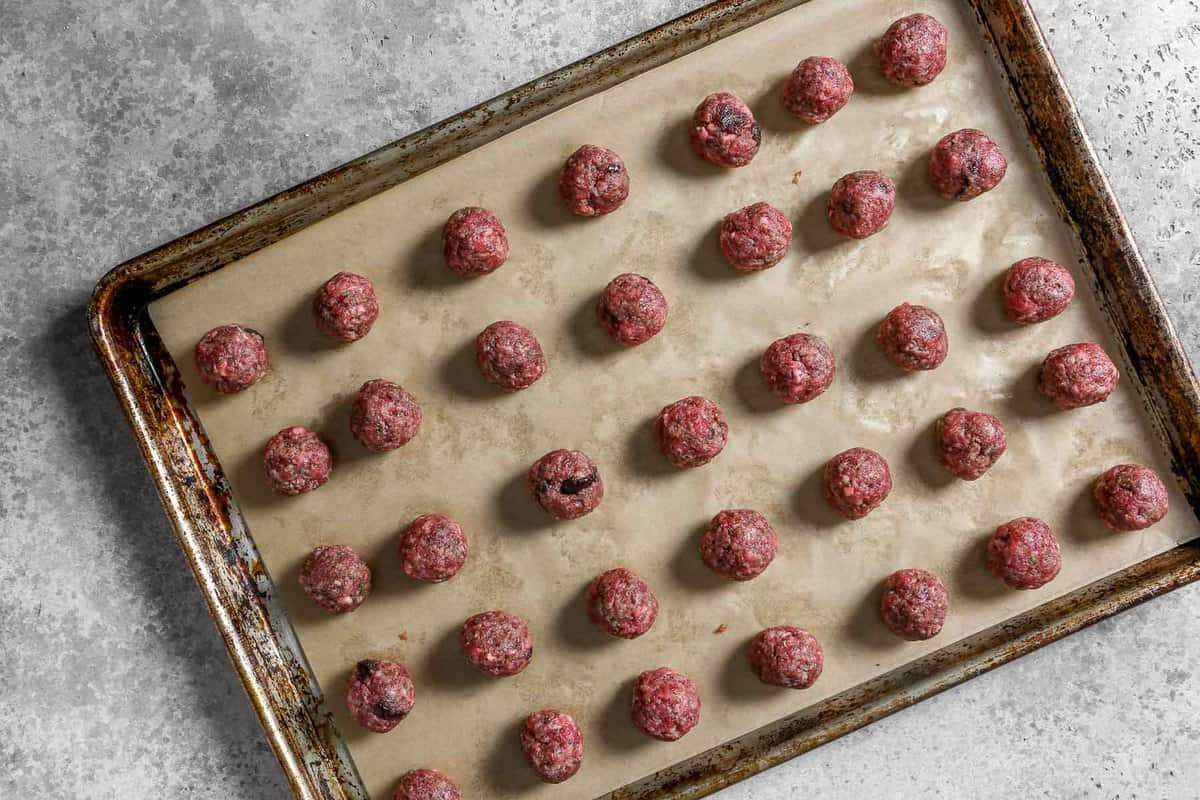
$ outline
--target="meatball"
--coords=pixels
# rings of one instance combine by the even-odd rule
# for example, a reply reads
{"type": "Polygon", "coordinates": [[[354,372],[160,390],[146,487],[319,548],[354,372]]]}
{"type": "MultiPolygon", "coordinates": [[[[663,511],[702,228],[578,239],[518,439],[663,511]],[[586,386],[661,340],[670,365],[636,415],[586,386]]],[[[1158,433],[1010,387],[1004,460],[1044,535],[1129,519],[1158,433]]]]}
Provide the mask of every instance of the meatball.
{"type": "Polygon", "coordinates": [[[648,341],[664,327],[668,313],[667,300],[659,288],[649,279],[639,275],[627,273],[617,276],[606,287],[602,293],[597,308],[598,320],[612,339],[625,346],[636,346],[648,341]]]}
{"type": "Polygon", "coordinates": [[[656,435],[659,446],[667,460],[676,467],[687,468],[702,466],[718,455],[727,443],[728,435],[728,426],[720,409],[716,404],[702,397],[689,396],[663,408],[656,421],[656,435]]]}
{"type": "Polygon", "coordinates": [[[1093,492],[1094,504],[1098,514],[1108,527],[1120,531],[1142,530],[1160,521],[1167,514],[1169,502],[1166,487],[1155,471],[1148,467],[1135,464],[1120,464],[1109,469],[1097,479],[1093,492]]]}
{"type": "Polygon", "coordinates": [[[917,13],[899,19],[892,23],[882,37],[874,43],[873,50],[880,67],[886,77],[893,83],[908,86],[918,86],[928,84],[942,72],[947,63],[947,30],[938,20],[927,14],[917,13]]]}
{"type": "Polygon", "coordinates": [[[892,488],[892,480],[888,463],[881,454],[867,448],[855,447],[837,454],[825,464],[823,476],[824,498],[837,512],[848,519],[855,520],[865,517],[885,500],[892,488]]]}
{"type": "Polygon", "coordinates": [[[317,547],[306,557],[301,569],[299,581],[304,593],[317,605],[333,613],[343,613],[353,611],[365,601],[371,589],[372,583],[371,571],[359,554],[350,547],[342,545],[322,545],[317,547]]]}
{"type": "Polygon", "coordinates": [[[741,167],[750,163],[757,153],[761,142],[761,129],[749,107],[739,96],[726,92],[719,92],[707,96],[694,111],[689,135],[692,149],[705,160],[716,165],[729,168],[741,167]]]}
{"type": "Polygon", "coordinates": [[[391,800],[461,800],[462,795],[458,786],[443,774],[433,769],[419,768],[405,773],[398,781],[391,800]]]}
{"type": "Polygon", "coordinates": [[[690,731],[699,721],[701,703],[696,685],[688,676],[665,667],[643,672],[636,679],[633,691],[632,718],[634,726],[650,737],[665,741],[676,741],[690,731]]]}
{"type": "Polygon", "coordinates": [[[468,277],[481,276],[492,272],[504,264],[509,254],[509,245],[505,228],[498,217],[488,209],[477,207],[465,207],[454,212],[448,219],[443,228],[443,252],[447,267],[457,274],[468,277]]]}
{"type": "Polygon", "coordinates": [[[418,517],[409,524],[402,535],[398,550],[404,573],[414,579],[433,583],[445,581],[457,574],[467,560],[469,550],[467,538],[461,526],[446,515],[434,513],[418,517]]]}
{"type": "Polygon", "coordinates": [[[557,519],[568,520],[579,518],[595,510],[603,499],[604,485],[598,469],[592,460],[582,451],[559,449],[548,453],[532,465],[527,475],[527,484],[531,495],[541,508],[557,519]]]}
{"type": "Polygon", "coordinates": [[[805,403],[817,397],[827,390],[834,379],[836,368],[834,355],[828,344],[821,338],[810,334],[796,333],[777,340],[769,346],[760,359],[760,370],[772,394],[784,403],[792,404],[805,403]]]}
{"type": "Polygon", "coordinates": [[[1059,545],[1050,527],[1042,520],[1031,517],[1022,517],[1008,522],[998,527],[988,545],[988,567],[993,574],[1011,588],[1023,590],[1039,588],[1054,579],[1059,573],[1061,566],[1061,557],[1059,545]]]}
{"type": "Polygon", "coordinates": [[[819,124],[829,119],[847,103],[854,89],[854,83],[848,68],[843,62],[830,57],[812,56],[803,60],[797,65],[784,85],[782,92],[783,105],[787,111],[809,124],[819,124]]]}
{"type": "Polygon", "coordinates": [[[1019,324],[1030,324],[1045,321],[1061,313],[1073,299],[1075,288],[1073,277],[1068,270],[1052,260],[1033,256],[1014,263],[1007,272],[1002,289],[1005,312],[1009,320],[1019,324]]]}
{"type": "Polygon", "coordinates": [[[787,253],[791,243],[792,225],[783,212],[764,202],[757,202],[730,213],[723,219],[718,242],[723,255],[733,268],[741,272],[750,272],[763,270],[778,264],[787,253]]]}
{"type": "Polygon", "coordinates": [[[623,568],[616,568],[602,573],[593,580],[586,591],[585,602],[587,614],[592,623],[611,636],[628,639],[635,639],[650,630],[656,620],[659,608],[658,600],[642,578],[630,570],[623,568]]]}
{"type": "Polygon", "coordinates": [[[423,417],[421,407],[414,396],[396,383],[383,379],[374,379],[364,383],[360,388],[353,405],[350,421],[350,429],[354,437],[367,449],[379,453],[396,449],[408,443],[418,434],[423,417]]]}
{"type": "Polygon", "coordinates": [[[485,379],[494,385],[506,391],[517,391],[528,387],[538,380],[546,370],[547,363],[539,342],[529,329],[510,321],[498,321],[485,328],[476,339],[476,362],[485,379]]]}
{"type": "Polygon", "coordinates": [[[378,300],[372,283],[364,276],[344,271],[336,274],[325,283],[317,293],[313,302],[313,314],[316,327],[326,335],[343,342],[353,342],[366,336],[376,321],[380,310],[378,300]]]}
{"type": "Polygon", "coordinates": [[[481,672],[498,677],[512,676],[522,671],[532,659],[533,644],[527,623],[519,617],[504,611],[497,610],[477,614],[467,619],[461,630],[460,643],[464,656],[471,665],[481,672]]]}
{"type": "Polygon", "coordinates": [[[755,578],[769,566],[777,554],[778,540],[777,534],[763,515],[755,511],[747,509],[726,509],[715,515],[704,532],[699,546],[702,561],[715,573],[731,580],[744,581],[755,578]]]}
{"type": "Polygon", "coordinates": [[[209,385],[222,394],[236,393],[245,389],[259,380],[266,372],[269,366],[267,353],[263,336],[256,331],[236,324],[229,324],[214,328],[205,333],[195,347],[194,356],[197,371],[202,382],[209,385]]]}
{"type": "Polygon", "coordinates": [[[570,156],[565,163],[560,176],[559,191],[568,208],[575,214],[581,216],[596,216],[608,214],[618,209],[627,199],[630,189],[630,178],[624,163],[618,154],[607,148],[591,145],[583,145],[570,156]]]}
{"type": "Polygon", "coordinates": [[[347,681],[346,701],[352,718],[366,729],[378,733],[389,732],[408,715],[414,705],[415,691],[413,681],[404,665],[396,662],[367,659],[359,661],[351,671],[347,681]]]}
{"type": "Polygon", "coordinates": [[[919,371],[936,369],[944,360],[948,352],[948,338],[943,321],[937,313],[924,306],[902,303],[888,313],[878,328],[876,340],[882,352],[898,366],[908,371],[919,371]]]}
{"type": "Polygon", "coordinates": [[[934,187],[945,200],[969,201],[994,188],[1004,177],[1007,167],[1007,162],[999,147],[982,132],[975,129],[963,129],[946,135],[937,143],[932,152],[929,167],[929,176],[934,187]]]}
{"type": "Polygon", "coordinates": [[[925,570],[916,568],[897,571],[888,577],[881,604],[881,613],[884,624],[898,637],[908,641],[926,640],[935,636],[942,630],[948,610],[949,598],[947,589],[939,577],[925,570]]]}
{"type": "Polygon", "coordinates": [[[1061,347],[1048,354],[1041,367],[1038,387],[1040,392],[1062,410],[1081,408],[1105,401],[1114,390],[1119,379],[1119,371],[1111,359],[1099,345],[1094,343],[1077,343],[1061,347]]]}
{"type": "Polygon", "coordinates": [[[935,427],[938,459],[944,467],[959,478],[969,481],[977,480],[991,468],[1006,450],[1006,436],[1003,424],[997,417],[986,413],[969,411],[960,407],[950,410],[937,420],[935,427]]]}
{"type": "Polygon", "coordinates": [[[885,175],[876,171],[864,170],[843,175],[833,186],[827,204],[827,216],[830,224],[837,233],[847,238],[864,239],[883,230],[887,226],[894,208],[896,191],[893,181],[885,175]]]}
{"type": "Polygon", "coordinates": [[[785,625],[766,629],[757,634],[751,642],[749,658],[751,668],[763,683],[791,689],[806,689],[813,685],[822,673],[824,660],[823,651],[816,637],[801,628],[785,625]]]}
{"type": "Polygon", "coordinates": [[[263,462],[266,479],[272,490],[281,495],[293,496],[313,491],[326,483],[330,476],[332,461],[329,449],[316,433],[303,427],[295,426],[280,431],[269,440],[263,452],[263,462]]]}
{"type": "Polygon", "coordinates": [[[528,764],[541,781],[556,784],[566,781],[577,773],[582,763],[584,748],[583,736],[578,724],[572,716],[559,710],[548,709],[533,713],[525,720],[520,733],[520,743],[528,764]]]}

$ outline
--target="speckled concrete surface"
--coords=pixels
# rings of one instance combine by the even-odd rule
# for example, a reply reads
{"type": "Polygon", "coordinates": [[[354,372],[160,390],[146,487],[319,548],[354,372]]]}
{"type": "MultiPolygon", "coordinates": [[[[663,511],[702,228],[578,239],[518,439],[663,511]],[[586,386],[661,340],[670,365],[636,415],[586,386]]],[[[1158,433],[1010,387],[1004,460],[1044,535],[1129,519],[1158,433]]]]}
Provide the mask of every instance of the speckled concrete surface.
{"type": "MultiPolygon", "coordinates": [[[[232,673],[87,340],[82,313],[90,287],[109,266],[480,100],[699,5],[675,0],[593,2],[302,0],[151,2],[37,0],[0,3],[0,371],[0,678],[0,797],[286,797],[287,791],[232,673]]],[[[721,797],[1016,797],[1191,798],[1200,784],[1200,677],[1193,669],[1200,594],[1194,587],[1145,605],[727,791],[721,797]]],[[[1200,354],[1200,309],[1195,305],[1200,254],[1195,222],[1200,203],[1200,2],[1177,0],[1131,4],[1112,0],[1033,0],[1101,156],[1193,360],[1200,354]]]]}

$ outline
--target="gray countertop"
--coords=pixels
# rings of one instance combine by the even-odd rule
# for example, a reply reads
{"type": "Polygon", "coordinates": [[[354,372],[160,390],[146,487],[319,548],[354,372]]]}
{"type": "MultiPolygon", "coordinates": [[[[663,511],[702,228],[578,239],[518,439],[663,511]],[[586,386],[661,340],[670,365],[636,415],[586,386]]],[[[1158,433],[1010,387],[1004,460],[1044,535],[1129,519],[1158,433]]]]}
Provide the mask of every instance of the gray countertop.
{"type": "MultiPolygon", "coordinates": [[[[295,0],[160,2],[34,0],[0,3],[0,371],[0,611],[0,794],[13,797],[286,797],[287,791],[184,563],[118,407],[92,355],[83,320],[88,293],[99,276],[114,264],[481,100],[700,5],[679,0],[605,1],[295,0]]],[[[811,797],[1195,797],[1200,780],[1200,679],[1190,663],[1200,656],[1200,590],[1190,587],[1121,615],[724,792],[722,798],[811,797]]],[[[1200,249],[1195,230],[1200,201],[1200,5],[1197,1],[1033,0],[1098,151],[1193,361],[1200,352],[1200,309],[1195,302],[1200,249]]]]}

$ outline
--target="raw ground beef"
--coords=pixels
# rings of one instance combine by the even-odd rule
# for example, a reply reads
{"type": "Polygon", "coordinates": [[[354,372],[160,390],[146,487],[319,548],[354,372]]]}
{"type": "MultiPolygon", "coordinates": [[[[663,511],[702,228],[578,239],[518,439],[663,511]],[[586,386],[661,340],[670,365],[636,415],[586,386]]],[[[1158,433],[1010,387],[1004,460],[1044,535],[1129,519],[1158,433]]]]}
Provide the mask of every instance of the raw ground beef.
{"type": "Polygon", "coordinates": [[[615,637],[634,639],[648,632],[657,618],[659,607],[658,601],[644,580],[629,569],[617,568],[606,571],[593,580],[586,591],[585,602],[588,618],[601,630],[615,637]]]}
{"type": "Polygon", "coordinates": [[[597,467],[587,455],[580,451],[560,449],[549,452],[532,465],[527,475],[527,484],[531,495],[541,508],[557,519],[570,520],[584,516],[597,508],[604,496],[604,484],[597,467]]]}
{"type": "Polygon", "coordinates": [[[483,673],[498,677],[505,677],[517,674],[527,666],[533,656],[533,644],[527,623],[515,615],[498,610],[476,614],[465,621],[461,632],[460,643],[463,654],[470,664],[483,673]]]}
{"type": "Polygon", "coordinates": [[[580,216],[596,216],[608,214],[619,208],[627,199],[630,189],[630,177],[624,163],[618,154],[607,148],[591,145],[583,145],[567,159],[560,176],[559,189],[564,202],[573,213],[580,216]]]}
{"type": "Polygon", "coordinates": [[[946,66],[948,33],[945,27],[931,15],[917,13],[895,20],[881,38],[874,43],[873,49],[878,63],[885,76],[895,84],[910,86],[918,86],[928,84],[938,76],[946,66]]]}
{"type": "Polygon", "coordinates": [[[886,228],[895,205],[896,190],[893,181],[885,175],[876,171],[864,170],[843,175],[833,186],[827,204],[827,216],[830,224],[837,233],[845,237],[856,239],[864,239],[886,228]]]}
{"type": "Polygon", "coordinates": [[[1070,272],[1054,261],[1038,257],[1032,257],[1015,262],[1008,270],[1002,288],[1003,300],[1007,319],[1019,324],[1030,324],[1045,321],[1061,313],[1073,299],[1075,284],[1070,272]]]}
{"type": "Polygon", "coordinates": [[[298,581],[306,595],[318,605],[333,613],[351,612],[363,603],[371,590],[372,578],[370,568],[356,551],[346,545],[322,545],[317,547],[305,558],[298,581]]]}
{"type": "Polygon", "coordinates": [[[402,776],[396,786],[391,800],[461,800],[462,795],[458,786],[443,774],[433,769],[422,768],[409,771],[402,776]]]}
{"type": "Polygon", "coordinates": [[[715,515],[704,532],[699,547],[702,560],[712,571],[726,578],[739,581],[750,580],[762,573],[777,555],[778,539],[777,534],[763,515],[755,511],[747,509],[726,509],[715,515]]]}
{"type": "Polygon", "coordinates": [[[722,223],[719,238],[719,245],[723,255],[733,268],[741,272],[750,272],[763,270],[778,264],[789,250],[793,227],[784,213],[765,202],[757,202],[726,215],[722,223]]]}
{"type": "Polygon", "coordinates": [[[201,381],[223,394],[235,393],[245,389],[259,380],[270,366],[263,336],[256,331],[236,324],[230,324],[214,328],[205,333],[195,347],[194,356],[196,367],[201,381]]]}
{"type": "Polygon", "coordinates": [[[414,705],[415,695],[414,685],[406,668],[401,663],[369,659],[359,661],[351,671],[347,681],[346,701],[352,718],[366,729],[378,733],[389,732],[406,717],[414,705]]]}
{"type": "Polygon", "coordinates": [[[801,628],[786,625],[766,629],[757,634],[751,642],[749,658],[751,668],[763,683],[786,688],[805,689],[813,685],[822,673],[824,660],[823,651],[816,637],[801,628]]]}
{"type": "Polygon", "coordinates": [[[539,341],[529,329],[511,321],[501,320],[490,325],[476,338],[476,363],[486,380],[505,391],[517,391],[528,387],[538,380],[546,370],[547,363],[539,341]]]}
{"type": "Polygon", "coordinates": [[[408,525],[402,536],[398,550],[405,574],[414,579],[429,582],[442,582],[454,576],[466,562],[469,550],[467,537],[459,524],[447,516],[437,513],[420,516],[408,525]]]}
{"type": "Polygon", "coordinates": [[[1004,426],[996,416],[982,412],[974,412],[961,408],[953,408],[937,420],[935,430],[938,460],[946,469],[963,480],[973,481],[979,478],[989,470],[1006,450],[1006,436],[1004,426]]]}
{"type": "Polygon", "coordinates": [[[520,733],[521,746],[529,765],[539,779],[546,783],[556,784],[564,782],[576,774],[581,766],[584,752],[583,736],[579,726],[573,717],[559,710],[548,709],[533,713],[526,720],[520,733]]]}
{"type": "Polygon", "coordinates": [[[380,311],[378,300],[372,283],[364,276],[344,271],[336,274],[323,285],[314,298],[313,305],[313,314],[316,327],[323,333],[342,342],[353,342],[366,336],[376,321],[380,311]]]}
{"type": "Polygon", "coordinates": [[[1005,523],[997,528],[988,546],[988,567],[993,574],[1011,588],[1022,590],[1039,588],[1054,579],[1059,573],[1061,566],[1061,557],[1059,545],[1050,527],[1042,520],[1031,517],[1022,517],[1005,523]]]}
{"type": "Polygon", "coordinates": [[[633,691],[632,716],[634,726],[650,737],[665,741],[676,741],[699,723],[701,702],[696,685],[688,676],[665,667],[653,670],[642,672],[637,678],[633,691]]]}
{"type": "Polygon", "coordinates": [[[1085,407],[1105,401],[1114,390],[1119,379],[1119,371],[1111,359],[1099,345],[1094,343],[1075,343],[1057,349],[1048,354],[1042,365],[1039,380],[1039,390],[1060,409],[1067,410],[1085,407]]]}
{"type": "Polygon", "coordinates": [[[509,254],[509,245],[505,228],[497,216],[489,210],[481,207],[465,207],[454,212],[448,219],[443,228],[443,253],[448,269],[460,275],[470,277],[481,276],[492,272],[504,264],[509,254]]]}
{"type": "Polygon", "coordinates": [[[612,339],[625,346],[635,346],[644,343],[661,331],[665,324],[668,313],[667,300],[659,288],[649,279],[639,275],[626,273],[611,280],[602,293],[597,308],[598,320],[612,339]]]}
{"type": "Polygon", "coordinates": [[[1004,177],[1007,167],[1006,159],[998,146],[982,132],[976,129],[961,129],[945,136],[937,143],[932,152],[929,167],[929,175],[934,187],[945,200],[969,201],[994,188],[1004,177]]]}
{"type": "Polygon", "coordinates": [[[303,427],[295,426],[280,431],[269,440],[263,451],[263,462],[266,479],[272,490],[281,495],[292,496],[313,491],[326,483],[330,476],[332,461],[329,449],[316,433],[303,427]]]}
{"type": "Polygon", "coordinates": [[[1142,530],[1160,521],[1167,514],[1169,502],[1166,487],[1155,471],[1148,467],[1136,464],[1120,464],[1109,469],[1099,477],[1094,486],[1093,495],[1094,504],[1098,514],[1108,527],[1120,531],[1142,530]]]}
{"type": "Polygon", "coordinates": [[[716,165],[731,168],[748,165],[757,153],[761,142],[761,129],[749,107],[739,96],[726,92],[710,94],[701,102],[694,112],[689,135],[692,148],[700,157],[716,165]]]}
{"type": "Polygon", "coordinates": [[[826,391],[834,379],[836,368],[834,355],[828,344],[820,337],[803,333],[796,333],[777,340],[770,345],[760,359],[760,370],[772,394],[782,402],[790,404],[806,403],[826,391]]]}
{"type": "Polygon", "coordinates": [[[819,124],[829,119],[847,103],[854,89],[854,83],[849,70],[843,62],[830,57],[812,56],[803,60],[797,65],[784,85],[782,92],[782,99],[785,109],[802,120],[811,124],[819,124]]]}
{"type": "Polygon", "coordinates": [[[850,520],[860,519],[866,516],[886,499],[892,488],[892,480],[889,466],[882,455],[868,448],[856,447],[837,454],[825,464],[823,476],[824,499],[840,514],[850,520]]]}
{"type": "Polygon", "coordinates": [[[366,448],[374,452],[385,452],[399,448],[411,441],[418,434],[423,417],[421,408],[414,396],[396,383],[383,379],[374,379],[364,383],[360,388],[353,405],[350,421],[350,429],[355,438],[366,448]]]}
{"type": "Polygon", "coordinates": [[[702,466],[718,455],[727,443],[728,435],[728,426],[720,409],[716,404],[702,397],[690,396],[664,407],[656,421],[656,434],[659,446],[667,460],[676,467],[685,468],[702,466]]]}
{"type": "Polygon", "coordinates": [[[936,369],[944,360],[948,352],[948,338],[943,321],[937,313],[925,306],[903,303],[889,312],[879,326],[876,339],[881,351],[897,365],[908,371],[919,371],[936,369]]]}
{"type": "Polygon", "coordinates": [[[941,579],[929,571],[914,568],[901,570],[888,576],[881,604],[881,613],[884,623],[897,637],[909,641],[925,640],[937,635],[943,627],[948,610],[949,594],[941,579]]]}

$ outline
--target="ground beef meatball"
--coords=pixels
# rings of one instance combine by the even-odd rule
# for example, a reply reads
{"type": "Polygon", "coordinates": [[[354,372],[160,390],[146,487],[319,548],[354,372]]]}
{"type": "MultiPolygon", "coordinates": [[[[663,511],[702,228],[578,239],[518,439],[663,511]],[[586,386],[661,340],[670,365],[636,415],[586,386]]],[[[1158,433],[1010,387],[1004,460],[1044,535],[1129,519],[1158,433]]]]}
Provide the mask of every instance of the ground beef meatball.
{"type": "Polygon", "coordinates": [[[371,589],[372,579],[370,568],[356,551],[345,545],[321,545],[314,549],[303,562],[299,578],[300,585],[307,596],[322,608],[334,613],[343,613],[353,611],[365,601],[371,589]]]}
{"type": "Polygon", "coordinates": [[[378,318],[380,308],[373,285],[366,277],[348,272],[339,272],[327,281],[316,294],[313,303],[313,315],[316,326],[323,334],[343,342],[353,342],[366,336],[378,318]]]}
{"type": "Polygon", "coordinates": [[[636,346],[648,341],[664,327],[668,313],[667,300],[659,288],[649,279],[639,275],[628,273],[615,277],[603,291],[597,307],[597,315],[601,325],[616,342],[626,346],[636,346]]]}
{"type": "Polygon", "coordinates": [[[1033,256],[1014,263],[1008,270],[1002,289],[1005,312],[1009,320],[1019,324],[1030,324],[1045,321],[1061,313],[1073,299],[1075,288],[1073,277],[1068,270],[1052,260],[1033,256]]]}
{"type": "Polygon", "coordinates": [[[539,342],[529,329],[510,321],[497,321],[486,328],[476,338],[476,363],[486,380],[505,391],[517,391],[528,387],[538,380],[546,370],[547,363],[539,342]]]}
{"type": "Polygon", "coordinates": [[[834,355],[828,344],[820,337],[803,333],[796,333],[777,340],[770,345],[760,359],[760,370],[772,394],[784,403],[792,404],[805,403],[817,397],[827,390],[834,379],[836,368],[834,355]]]}
{"type": "Polygon", "coordinates": [[[969,481],[977,480],[990,469],[1006,450],[1006,434],[1002,422],[993,415],[981,412],[975,412],[959,407],[950,410],[937,420],[935,430],[938,459],[944,467],[959,478],[969,481]]]}
{"type": "Polygon", "coordinates": [[[665,741],[676,741],[697,725],[700,718],[700,698],[696,685],[688,676],[665,667],[643,672],[636,679],[633,691],[632,718],[634,726],[650,737],[665,741]]]}
{"type": "Polygon", "coordinates": [[[656,421],[656,434],[659,446],[667,460],[676,467],[685,468],[702,466],[718,455],[727,443],[728,435],[728,426],[720,409],[716,404],[702,397],[691,396],[675,402],[663,408],[656,421]]]}
{"type": "Polygon", "coordinates": [[[421,768],[409,771],[402,776],[396,786],[391,800],[461,800],[462,796],[459,787],[445,775],[433,769],[421,768]]]}
{"type": "Polygon", "coordinates": [[[751,642],[749,656],[750,666],[762,682],[770,685],[794,689],[806,689],[814,684],[822,672],[824,659],[823,651],[816,637],[801,628],[786,625],[766,629],[757,634],[751,642]]]}
{"type": "Polygon", "coordinates": [[[454,212],[448,219],[443,228],[443,253],[448,268],[457,274],[468,277],[481,276],[492,272],[504,264],[509,254],[509,245],[505,228],[497,216],[489,210],[481,207],[465,207],[454,212]]]}
{"type": "Polygon", "coordinates": [[[566,781],[577,773],[582,763],[584,748],[583,736],[580,727],[572,716],[559,710],[548,709],[533,713],[526,719],[520,733],[521,746],[528,764],[541,781],[556,784],[566,781]]]}
{"type": "Polygon", "coordinates": [[[627,199],[630,189],[630,178],[624,163],[618,154],[607,148],[591,145],[583,145],[567,159],[560,176],[559,188],[562,198],[573,213],[580,216],[596,216],[608,214],[618,209],[627,199]]]}
{"type": "Polygon", "coordinates": [[[214,328],[205,333],[194,348],[194,359],[200,379],[222,394],[236,393],[245,389],[259,380],[266,372],[269,366],[267,353],[263,336],[256,331],[236,324],[230,324],[214,328]]]}
{"type": "Polygon", "coordinates": [[[702,536],[699,548],[702,561],[714,572],[730,580],[745,581],[755,578],[769,566],[777,554],[778,540],[777,534],[763,515],[755,511],[747,509],[726,509],[714,516],[702,536]]]}
{"type": "Polygon", "coordinates": [[[941,579],[929,571],[914,568],[897,571],[888,577],[881,604],[881,613],[884,624],[898,637],[908,641],[925,640],[937,635],[944,625],[949,605],[949,594],[941,579]]]}
{"type": "Polygon", "coordinates": [[[572,520],[583,516],[596,509],[604,497],[604,484],[597,467],[591,459],[581,451],[560,449],[549,452],[532,465],[527,476],[527,484],[531,495],[541,508],[558,520],[572,520]]]}
{"type": "Polygon", "coordinates": [[[903,303],[890,311],[881,323],[877,332],[876,340],[883,353],[901,368],[910,371],[933,370],[943,362],[948,352],[948,338],[943,321],[937,313],[924,306],[903,303]]]}
{"type": "Polygon", "coordinates": [[[1050,527],[1042,520],[1030,516],[1009,521],[997,528],[988,546],[988,564],[990,572],[1013,589],[1036,589],[1053,580],[1059,573],[1061,566],[1061,557],[1059,545],[1050,527]]]}
{"type": "Polygon", "coordinates": [[[445,581],[457,574],[467,560],[469,550],[467,538],[461,526],[446,515],[434,513],[418,517],[409,524],[402,535],[398,550],[404,572],[413,579],[434,583],[445,581]]]}
{"type": "Polygon", "coordinates": [[[982,132],[975,129],[963,129],[944,136],[933,149],[929,166],[929,175],[935,189],[946,200],[968,201],[994,188],[1004,177],[1007,167],[1007,162],[999,147],[982,132]]]}
{"type": "Polygon", "coordinates": [[[460,639],[461,649],[468,662],[481,672],[498,677],[512,676],[522,671],[533,657],[533,644],[527,623],[518,616],[498,610],[477,614],[467,619],[462,628],[460,639]]]}
{"type": "Polygon", "coordinates": [[[396,383],[383,379],[374,379],[364,383],[360,388],[353,405],[350,421],[350,429],[355,438],[366,448],[374,452],[385,452],[396,449],[406,444],[416,436],[419,431],[423,416],[421,408],[415,397],[396,383]]]}
{"type": "Polygon", "coordinates": [[[847,238],[864,239],[883,230],[887,226],[894,208],[896,191],[893,181],[885,175],[876,171],[864,170],[843,175],[833,186],[827,204],[827,216],[830,224],[837,233],[847,238]]]}
{"type": "Polygon", "coordinates": [[[824,498],[837,512],[848,519],[855,520],[865,517],[885,500],[892,488],[892,479],[888,463],[881,454],[867,448],[855,447],[837,454],[825,464],[823,476],[824,498]]]}
{"type": "Polygon", "coordinates": [[[314,431],[299,426],[294,426],[280,431],[269,440],[263,452],[263,463],[267,482],[278,495],[293,496],[313,491],[326,483],[330,476],[332,461],[330,450],[314,431]]]}
{"type": "Polygon", "coordinates": [[[396,662],[367,659],[359,661],[351,671],[347,681],[346,700],[351,717],[366,729],[378,733],[389,732],[406,717],[414,705],[415,691],[413,681],[404,665],[396,662]]]}
{"type": "Polygon", "coordinates": [[[854,84],[850,72],[844,63],[834,58],[813,56],[803,60],[797,65],[784,85],[782,92],[783,105],[787,111],[809,124],[819,124],[829,119],[847,103],[854,89],[854,84]]]}
{"type": "Polygon", "coordinates": [[[761,129],[749,107],[739,96],[726,92],[720,92],[707,96],[695,110],[689,135],[692,148],[700,157],[716,165],[730,168],[741,167],[750,163],[757,153],[761,142],[761,129]]]}
{"type": "Polygon", "coordinates": [[[1093,496],[1094,504],[1098,514],[1108,527],[1120,531],[1142,530],[1160,521],[1167,514],[1169,502],[1166,487],[1155,471],[1148,467],[1135,464],[1121,464],[1111,468],[1100,476],[1094,485],[1093,496]]]}
{"type": "Polygon", "coordinates": [[[630,570],[623,568],[616,568],[602,573],[593,580],[586,591],[585,602],[588,617],[597,627],[612,636],[627,639],[635,639],[650,630],[656,620],[659,608],[658,600],[642,578],[630,570]]]}
{"type": "Polygon", "coordinates": [[[947,63],[947,30],[938,20],[927,14],[917,13],[899,19],[892,23],[882,37],[874,43],[874,53],[884,75],[893,83],[908,86],[918,86],[928,84],[942,72],[947,63]]]}
{"type": "Polygon", "coordinates": [[[719,244],[723,255],[732,267],[741,272],[750,272],[763,270],[778,264],[788,252],[791,243],[792,225],[783,212],[764,202],[757,202],[730,213],[724,219],[720,228],[719,244]]]}
{"type": "Polygon", "coordinates": [[[1067,410],[1085,407],[1105,401],[1115,388],[1119,379],[1119,371],[1111,359],[1099,345],[1094,343],[1076,343],[1059,348],[1048,354],[1042,365],[1039,380],[1039,391],[1060,409],[1067,410]]]}

